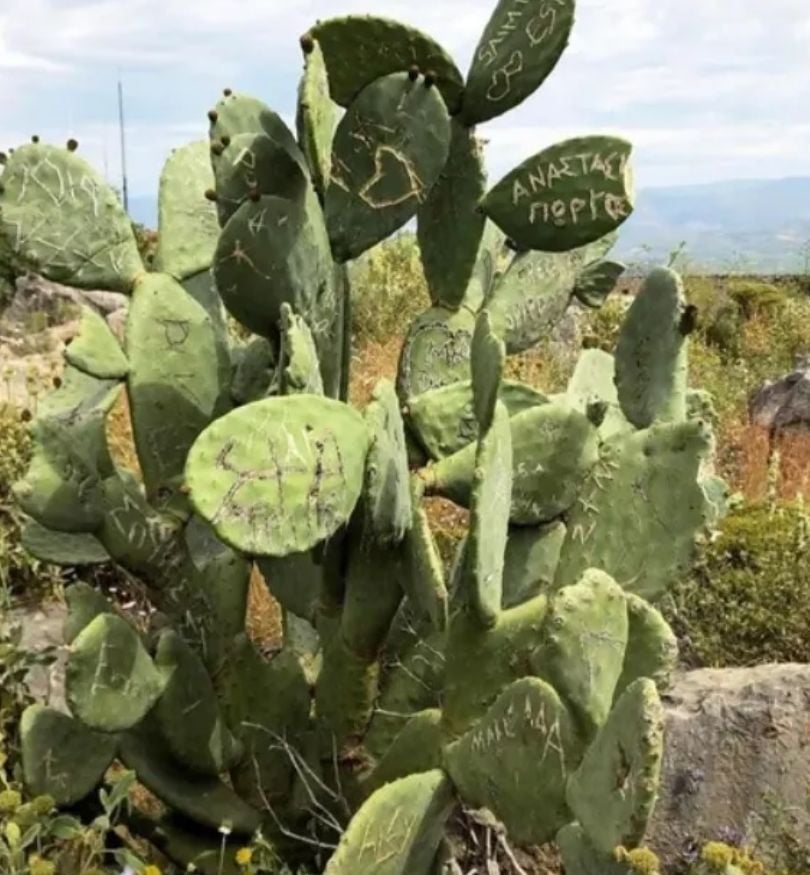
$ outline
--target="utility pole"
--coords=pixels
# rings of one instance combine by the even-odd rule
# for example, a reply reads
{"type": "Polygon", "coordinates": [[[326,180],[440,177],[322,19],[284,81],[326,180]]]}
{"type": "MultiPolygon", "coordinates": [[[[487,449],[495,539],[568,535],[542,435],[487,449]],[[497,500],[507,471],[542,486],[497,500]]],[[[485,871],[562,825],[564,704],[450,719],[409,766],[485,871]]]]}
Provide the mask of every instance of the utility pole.
{"type": "Polygon", "coordinates": [[[126,149],[123,98],[123,91],[121,78],[119,73],[118,86],[118,100],[121,154],[122,182],[122,186],[123,204],[125,211],[128,211],[128,186],[126,162],[126,149]]]}

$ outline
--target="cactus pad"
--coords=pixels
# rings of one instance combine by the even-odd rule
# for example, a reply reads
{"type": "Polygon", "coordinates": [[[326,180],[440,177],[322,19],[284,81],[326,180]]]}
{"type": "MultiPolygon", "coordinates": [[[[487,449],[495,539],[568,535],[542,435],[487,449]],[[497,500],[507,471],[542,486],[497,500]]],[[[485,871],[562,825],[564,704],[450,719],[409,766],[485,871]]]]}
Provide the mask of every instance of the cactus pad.
{"type": "Polygon", "coordinates": [[[554,145],[528,159],[502,179],[487,195],[483,203],[486,213],[520,248],[559,252],[568,251],[595,241],[617,228],[632,213],[634,200],[633,178],[629,162],[632,146],[626,141],[615,137],[594,136],[568,140],[554,145]]]}
{"type": "Polygon", "coordinates": [[[427,771],[441,766],[441,712],[438,708],[424,710],[412,715],[374,769],[363,782],[364,792],[372,792],[385,784],[411,774],[427,771]]]}
{"type": "Polygon", "coordinates": [[[616,286],[619,279],[624,273],[627,266],[619,262],[604,260],[595,263],[587,267],[578,278],[574,290],[574,294],[579,301],[586,306],[595,309],[599,309],[616,286]]]}
{"type": "Polygon", "coordinates": [[[366,409],[365,416],[371,438],[371,443],[366,463],[365,486],[365,508],[371,534],[377,543],[392,545],[400,543],[411,526],[413,515],[404,427],[397,397],[393,385],[387,380],[378,383],[374,390],[373,400],[366,409]]]}
{"type": "Polygon", "coordinates": [[[193,775],[173,759],[153,721],[149,719],[136,729],[121,735],[119,753],[121,759],[128,768],[136,772],[139,781],[166,803],[191,820],[217,831],[222,827],[238,835],[251,835],[262,823],[258,812],[244,801],[229,787],[217,778],[193,775]]]}
{"type": "Polygon", "coordinates": [[[349,518],[361,491],[368,440],[367,428],[361,416],[343,403],[312,396],[292,396],[262,400],[238,409],[212,423],[196,441],[189,455],[186,473],[194,505],[201,516],[209,521],[224,542],[251,555],[281,556],[304,551],[335,533],[349,518]]]}
{"type": "Polygon", "coordinates": [[[129,371],[129,364],[117,340],[103,317],[86,305],[82,310],[78,333],[65,351],[65,358],[67,362],[90,376],[106,380],[123,379],[129,371]]]}
{"type": "Polygon", "coordinates": [[[281,305],[282,355],[283,367],[281,377],[281,394],[287,395],[296,394],[323,395],[323,385],[316,346],[311,331],[303,318],[295,314],[290,306],[285,303],[281,305]]]}
{"type": "Polygon", "coordinates": [[[265,337],[254,337],[239,352],[230,388],[231,397],[238,404],[244,404],[261,399],[266,396],[276,394],[277,372],[276,368],[278,352],[275,344],[265,337]]]}
{"type": "Polygon", "coordinates": [[[677,638],[660,612],[646,600],[628,592],[625,596],[627,604],[628,622],[628,641],[622,673],[616,687],[615,698],[619,697],[624,690],[640,677],[647,677],[654,681],[659,692],[667,689],[677,665],[678,655],[678,645],[677,638]]]}
{"type": "MultiPolygon", "coordinates": [[[[490,427],[498,400],[502,376],[506,358],[506,350],[503,342],[492,329],[490,317],[488,311],[482,311],[477,318],[471,350],[471,364],[474,414],[479,426],[479,432],[483,435],[490,427]]],[[[508,419],[508,410],[504,408],[505,414],[508,419]]]]}
{"type": "Polygon", "coordinates": [[[593,568],[585,573],[581,581],[558,592],[552,600],[543,643],[532,658],[537,672],[547,678],[571,708],[588,737],[605,722],[611,708],[617,683],[622,672],[628,637],[628,616],[623,591],[609,576],[593,568]]]}
{"type": "Polygon", "coordinates": [[[366,86],[387,75],[409,69],[413,64],[423,73],[430,71],[436,77],[436,85],[452,112],[458,109],[464,85],[462,76],[446,51],[429,37],[414,28],[386,18],[367,15],[350,15],[319,22],[310,32],[321,48],[325,57],[332,100],[347,108],[366,86]]]}
{"type": "Polygon", "coordinates": [[[538,678],[524,678],[508,686],[479,721],[464,735],[445,750],[445,763],[460,796],[467,805],[488,808],[505,826],[512,841],[528,844],[540,844],[548,841],[569,818],[565,798],[566,782],[578,758],[580,747],[571,718],[553,688],[538,678]]]}
{"type": "MultiPolygon", "coordinates": [[[[473,408],[472,381],[465,380],[427,391],[410,398],[407,404],[407,426],[432,459],[436,460],[451,455],[477,439],[478,427],[473,408]]],[[[536,389],[515,381],[501,381],[499,397],[511,416],[548,401],[547,397],[536,389]]]]}
{"type": "Polygon", "coordinates": [[[209,422],[227,409],[230,365],[220,358],[217,332],[210,316],[177,282],[165,275],[151,274],[140,282],[134,292],[127,325],[127,348],[131,366],[128,385],[135,441],[148,495],[160,506],[181,488],[185,460],[192,443],[209,422]]]}
{"type": "Polygon", "coordinates": [[[417,233],[421,256],[430,295],[434,305],[455,309],[461,306],[477,265],[486,219],[476,208],[485,191],[486,177],[481,143],[472,131],[452,120],[449,157],[446,166],[423,204],[419,207],[417,233]]]}
{"type": "Polygon", "coordinates": [[[407,403],[409,399],[429,390],[438,388],[467,379],[470,374],[470,351],[476,318],[471,311],[464,308],[455,312],[442,308],[431,308],[420,315],[411,323],[401,351],[397,377],[397,392],[403,403],[407,403]]]}
{"type": "Polygon", "coordinates": [[[554,330],[557,324],[563,317],[569,305],[576,279],[575,266],[568,254],[536,252],[523,252],[516,256],[506,271],[496,282],[487,306],[494,328],[504,340],[509,354],[515,354],[529,349],[554,330]]]}
{"type": "Polygon", "coordinates": [[[443,771],[435,769],[428,772],[414,774],[385,785],[370,796],[355,815],[325,870],[326,875],[355,875],[368,872],[377,875],[429,875],[445,826],[454,806],[452,785],[443,771]]]}
{"type": "Polygon", "coordinates": [[[102,614],[90,622],[71,643],[66,672],[66,691],[68,703],[76,716],[88,727],[107,732],[115,732],[135,726],[156,703],[165,686],[165,678],[158,672],[135,631],[124,619],[111,614],[102,614]]]}
{"type": "Polygon", "coordinates": [[[155,268],[181,281],[210,269],[219,233],[216,209],[205,197],[205,191],[213,187],[214,181],[211,167],[208,142],[203,140],[193,142],[174,150],[165,163],[161,174],[158,204],[159,210],[158,247],[155,262],[155,268]]]}
{"type": "Polygon", "coordinates": [[[475,50],[465,89],[462,115],[466,125],[473,125],[487,121],[512,109],[533,93],[553,70],[567,45],[573,24],[575,0],[553,0],[541,3],[515,3],[511,0],[500,0],[489,21],[475,50]]]}
{"type": "Polygon", "coordinates": [[[445,105],[435,87],[430,87],[422,76],[413,82],[405,72],[385,76],[368,85],[351,104],[336,130],[333,146],[331,178],[324,205],[333,255],[339,263],[353,259],[400,228],[415,214],[437,180],[447,160],[450,141],[450,123],[445,105]]]}
{"type": "Polygon", "coordinates": [[[261,196],[258,201],[246,201],[231,217],[220,238],[214,262],[214,274],[224,305],[233,316],[254,333],[271,338],[277,335],[282,303],[287,303],[312,326],[317,341],[320,330],[311,319],[316,299],[333,293],[334,272],[325,229],[315,195],[313,191],[305,198],[293,201],[273,196],[261,196]]]}
{"type": "Polygon", "coordinates": [[[67,588],[65,594],[68,610],[62,632],[65,643],[70,645],[83,629],[98,616],[102,614],[109,614],[114,612],[111,603],[99,592],[91,586],[83,582],[79,581],[67,588]]]}
{"type": "Polygon", "coordinates": [[[117,744],[115,736],[89,730],[80,722],[65,714],[41,705],[30,705],[23,713],[20,725],[23,773],[26,786],[33,796],[49,795],[57,806],[69,806],[81,800],[95,789],[114,758],[117,744]]]}
{"type": "Polygon", "coordinates": [[[314,186],[322,198],[328,186],[330,176],[332,144],[338,117],[338,108],[331,99],[329,91],[329,79],[323,53],[319,43],[314,42],[312,49],[305,57],[305,68],[299,87],[296,121],[298,140],[307,160],[314,186]]]}
{"type": "Polygon", "coordinates": [[[622,588],[654,602],[690,566],[696,536],[704,527],[708,513],[705,495],[697,480],[702,458],[708,450],[710,438],[707,428],[700,423],[661,424],[647,430],[615,438],[602,446],[601,455],[567,520],[568,530],[557,573],[556,586],[573,583],[588,568],[599,568],[611,575],[622,588]]]}
{"type": "Polygon", "coordinates": [[[115,192],[81,157],[65,149],[39,144],[27,144],[15,150],[6,164],[0,196],[0,231],[18,257],[37,266],[38,270],[52,280],[83,288],[129,292],[135,279],[144,270],[130,222],[115,192]]]}
{"type": "Polygon", "coordinates": [[[546,525],[536,526],[515,526],[510,528],[504,558],[503,585],[503,607],[507,609],[523,603],[549,589],[554,581],[555,574],[566,532],[565,524],[559,520],[546,525]]]}
{"type": "Polygon", "coordinates": [[[633,302],[621,327],[616,350],[616,383],[620,402],[625,415],[637,428],[646,428],[656,421],[682,422],[687,416],[687,370],[686,339],[690,329],[682,281],[674,271],[661,268],[651,273],[633,302]]]}
{"type": "Polygon", "coordinates": [[[507,541],[512,485],[512,444],[508,413],[503,405],[497,403],[491,425],[479,441],[471,500],[470,528],[465,562],[471,588],[470,599],[473,608],[484,626],[492,626],[499,616],[502,602],[504,553],[507,541]]]}
{"type": "MultiPolygon", "coordinates": [[[[572,506],[588,474],[598,459],[598,431],[585,416],[559,401],[531,408],[516,415],[510,420],[513,450],[513,478],[511,522],[522,525],[530,525],[548,521],[558,516],[572,506]]],[[[475,447],[471,445],[429,467],[425,473],[430,492],[444,496],[464,506],[469,504],[475,461],[475,447]]]]}
{"type": "Polygon", "coordinates": [[[167,678],[166,686],[155,710],[162,734],[175,758],[195,773],[216,776],[230,768],[242,752],[222,718],[213,685],[204,665],[186,643],[174,631],[168,630],[161,634],[155,657],[155,665],[167,678]]]}
{"type": "Polygon", "coordinates": [[[24,524],[21,535],[21,542],[26,551],[40,561],[53,564],[67,566],[95,565],[102,564],[110,560],[110,556],[102,544],[93,534],[85,533],[63,532],[47,528],[33,519],[28,519],[24,524]]]}
{"type": "Polygon", "coordinates": [[[663,710],[653,681],[641,678],[628,687],[616,703],[608,719],[586,752],[577,770],[569,779],[567,796],[568,804],[597,850],[608,853],[618,846],[632,847],[642,840],[655,803],[663,748],[663,710]]]}

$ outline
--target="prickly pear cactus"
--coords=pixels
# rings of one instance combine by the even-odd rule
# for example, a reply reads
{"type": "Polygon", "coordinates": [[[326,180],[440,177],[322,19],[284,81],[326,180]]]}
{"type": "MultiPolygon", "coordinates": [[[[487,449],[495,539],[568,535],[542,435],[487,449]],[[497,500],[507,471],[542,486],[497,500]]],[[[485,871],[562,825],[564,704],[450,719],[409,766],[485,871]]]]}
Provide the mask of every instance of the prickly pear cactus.
{"type": "Polygon", "coordinates": [[[146,272],[116,194],[74,152],[34,143],[12,152],[0,181],[0,231],[19,259],[60,280],[132,295],[123,344],[97,314],[86,311],[59,389],[43,401],[31,426],[36,450],[15,495],[28,518],[25,545],[49,563],[117,563],[142,585],[156,611],[144,629],[84,583],[69,589],[67,693],[70,715],[35,706],[23,717],[23,765],[30,788],[68,806],[91,792],[114,757],[123,761],[168,808],[166,818],[131,824],[183,867],[221,861],[221,833],[262,834],[282,859],[337,875],[427,875],[448,860],[447,825],[457,804],[489,810],[514,842],[558,841],[571,872],[627,871],[610,853],[612,844],[639,844],[654,803],[661,750],[659,695],[678,657],[673,634],[653,603],[687,564],[695,537],[716,511],[702,473],[712,446],[710,425],[687,400],[687,339],[691,316],[674,273],[655,272],[629,312],[616,355],[588,350],[561,397],[503,378],[507,358],[542,341],[573,301],[599,308],[624,269],[607,255],[633,204],[631,146],[617,137],[582,137],[547,146],[489,188],[476,127],[526,100],[553,70],[569,40],[575,0],[515,4],[499,0],[465,78],[440,44],[411,27],[372,15],[319,21],[301,40],[304,58],[295,133],[261,100],[227,90],[209,113],[208,140],[175,151],[160,180],[158,272],[146,272]],[[415,219],[432,306],[406,327],[396,382],[381,381],[363,413],[347,404],[351,345],[351,260],[415,219]],[[247,634],[248,586],[254,562],[279,606],[284,633],[269,656],[247,634]],[[451,569],[444,566],[427,510],[432,495],[470,508],[470,526],[451,569]],[[131,411],[140,471],[126,472],[109,454],[104,423],[123,390],[131,411]],[[227,331],[226,311],[254,336],[235,340],[227,331]]]}

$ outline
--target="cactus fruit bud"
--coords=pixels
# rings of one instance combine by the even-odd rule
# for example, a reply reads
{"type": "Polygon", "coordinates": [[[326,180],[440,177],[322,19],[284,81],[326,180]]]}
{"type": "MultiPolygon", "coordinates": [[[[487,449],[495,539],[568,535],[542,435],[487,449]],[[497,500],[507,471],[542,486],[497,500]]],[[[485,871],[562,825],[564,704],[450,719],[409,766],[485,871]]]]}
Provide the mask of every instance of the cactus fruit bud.
{"type": "Polygon", "coordinates": [[[416,81],[420,74],[419,66],[415,64],[410,67],[408,71],[409,79],[412,81],[416,81]]]}
{"type": "Polygon", "coordinates": [[[221,143],[223,147],[226,147],[230,145],[231,140],[230,136],[226,135],[224,135],[221,139],[221,143]]]}
{"type": "Polygon", "coordinates": [[[313,36],[309,33],[305,33],[300,39],[300,43],[302,51],[306,54],[311,54],[315,46],[315,42],[313,36]]]}
{"type": "Polygon", "coordinates": [[[40,139],[39,135],[34,134],[36,135],[32,135],[31,140],[31,142],[35,144],[39,143],[40,139]]]}
{"type": "Polygon", "coordinates": [[[249,193],[249,197],[251,201],[256,202],[260,201],[261,194],[260,190],[258,186],[255,185],[250,188],[249,193]]]}
{"type": "Polygon", "coordinates": [[[8,157],[6,153],[4,152],[0,152],[0,165],[3,165],[7,163],[8,157]]]}
{"type": "Polygon", "coordinates": [[[30,410],[24,409],[20,415],[20,420],[26,423],[32,421],[32,415],[30,410]]]}
{"type": "Polygon", "coordinates": [[[62,380],[59,376],[55,376],[52,381],[54,388],[58,389],[61,388],[62,384],[62,380]]]}
{"type": "Polygon", "coordinates": [[[436,84],[437,78],[437,74],[433,71],[428,71],[425,75],[425,87],[429,88],[436,84]]]}
{"type": "Polygon", "coordinates": [[[75,152],[78,148],[78,142],[75,138],[70,138],[67,142],[67,149],[71,152],[75,152]]]}
{"type": "Polygon", "coordinates": [[[216,122],[218,118],[218,113],[214,108],[208,111],[207,115],[209,119],[212,123],[216,122]]]}
{"type": "Polygon", "coordinates": [[[226,97],[232,96],[233,92],[231,88],[224,88],[223,91],[223,95],[226,97]]]}
{"type": "Polygon", "coordinates": [[[217,193],[213,189],[209,189],[205,191],[205,198],[210,201],[215,202],[217,201],[217,193]]]}
{"type": "Polygon", "coordinates": [[[223,145],[219,142],[215,142],[211,144],[211,152],[215,155],[219,156],[223,153],[224,149],[223,145]]]}
{"type": "Polygon", "coordinates": [[[517,252],[520,250],[516,242],[513,238],[506,238],[505,243],[506,247],[512,251],[517,252]]]}
{"type": "Polygon", "coordinates": [[[681,318],[679,329],[682,336],[687,336],[693,333],[697,326],[699,311],[695,305],[688,305],[685,309],[681,318]]]}

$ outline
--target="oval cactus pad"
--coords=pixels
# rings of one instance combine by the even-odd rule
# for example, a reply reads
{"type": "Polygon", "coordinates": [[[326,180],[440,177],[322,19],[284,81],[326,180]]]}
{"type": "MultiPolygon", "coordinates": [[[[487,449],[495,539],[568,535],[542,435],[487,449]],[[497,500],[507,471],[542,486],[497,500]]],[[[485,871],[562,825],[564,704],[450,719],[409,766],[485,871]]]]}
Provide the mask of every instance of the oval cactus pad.
{"type": "Polygon", "coordinates": [[[245,553],[260,556],[282,556],[307,550],[336,532],[349,518],[361,492],[368,441],[367,427],[361,415],[345,404],[317,396],[301,395],[261,400],[238,409],[216,421],[203,432],[190,451],[186,473],[192,501],[199,514],[209,521],[223,540],[245,553]]]}
{"type": "Polygon", "coordinates": [[[633,212],[634,200],[633,176],[630,161],[632,145],[623,139],[607,136],[589,136],[560,142],[531,157],[505,176],[487,195],[483,203],[484,211],[520,248],[557,252],[568,251],[595,241],[617,228],[633,212]]]}

